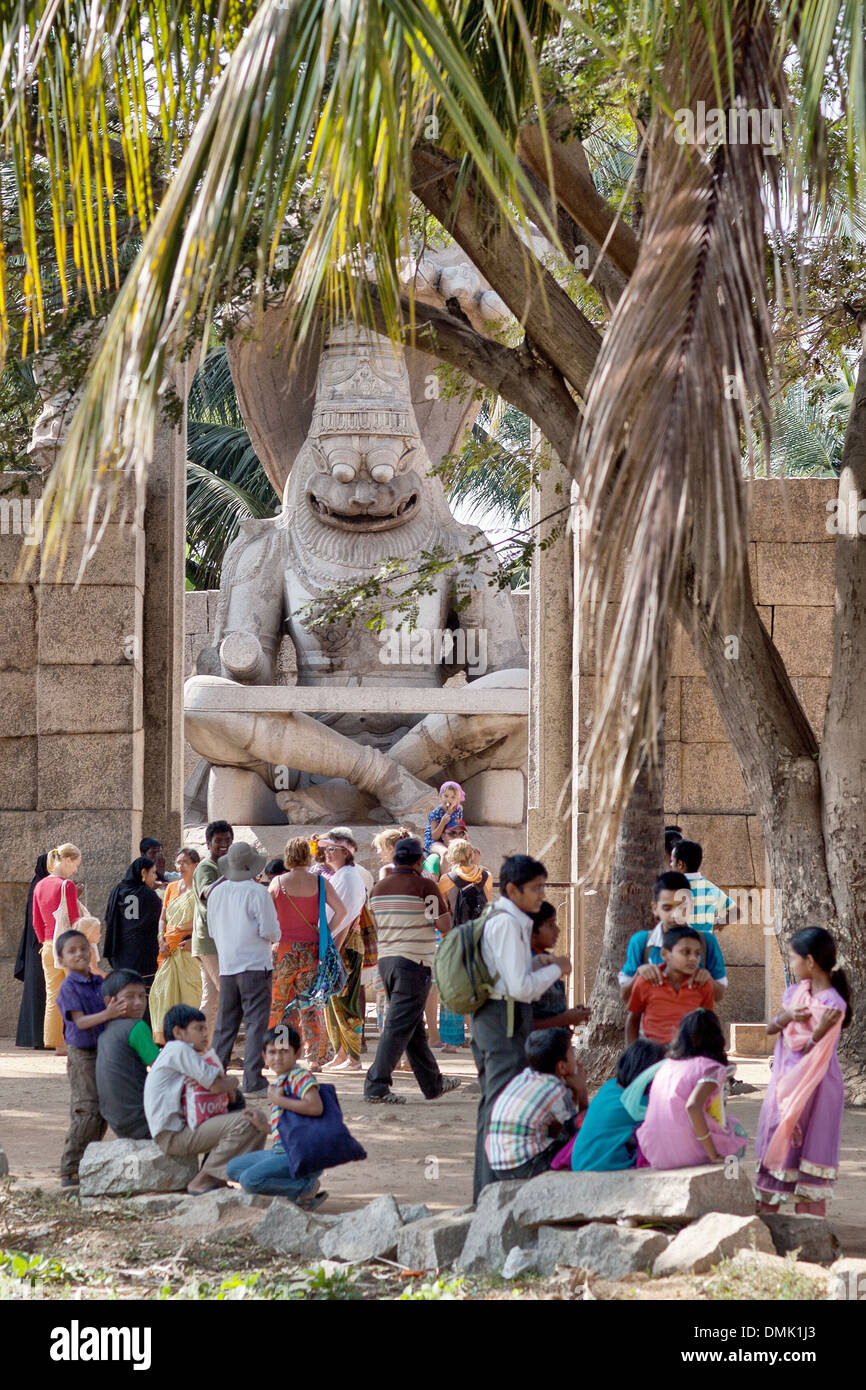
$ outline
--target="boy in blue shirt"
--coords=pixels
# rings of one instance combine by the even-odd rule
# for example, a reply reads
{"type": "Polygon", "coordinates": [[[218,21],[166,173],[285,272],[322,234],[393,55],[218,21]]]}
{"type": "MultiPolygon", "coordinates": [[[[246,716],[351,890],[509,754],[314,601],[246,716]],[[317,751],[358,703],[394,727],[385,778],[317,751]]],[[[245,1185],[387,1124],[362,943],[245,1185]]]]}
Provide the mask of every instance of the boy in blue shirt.
{"type": "MultiPolygon", "coordinates": [[[[670,927],[685,925],[692,907],[692,897],[689,881],[682,873],[670,871],[661,875],[653,887],[652,911],[655,922],[654,929],[635,933],[629,941],[625,963],[618,977],[623,1001],[628,1002],[635,977],[640,974],[653,983],[660,983],[663,978],[661,948],[663,935],[670,927]]],[[[701,966],[694,977],[694,983],[699,986],[712,978],[715,1000],[719,1002],[724,994],[728,984],[723,955],[715,937],[712,932],[698,931],[704,947],[701,966]]]]}

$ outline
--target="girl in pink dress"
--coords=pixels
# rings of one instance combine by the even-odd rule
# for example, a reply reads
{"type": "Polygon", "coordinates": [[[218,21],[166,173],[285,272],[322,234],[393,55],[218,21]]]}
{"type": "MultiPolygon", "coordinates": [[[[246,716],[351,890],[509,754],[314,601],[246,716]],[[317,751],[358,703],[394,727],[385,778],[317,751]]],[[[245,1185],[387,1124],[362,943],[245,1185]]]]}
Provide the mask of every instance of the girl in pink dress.
{"type": "Polygon", "coordinates": [[[728,1155],[745,1153],[746,1132],[724,1113],[724,1082],[733,1069],[728,1066],[721,1026],[715,1012],[699,1008],[686,1015],[664,1061],[653,1079],[646,1118],[636,1133],[639,1150],[638,1166],[669,1169],[723,1162],[728,1155]]]}
{"type": "Polygon", "coordinates": [[[774,1055],[771,1078],[761,1110],[755,1142],[756,1168],[755,1192],[759,1211],[775,1210],[781,1202],[794,1197],[796,1213],[822,1216],[838,1170],[844,1100],[843,1080],[836,1052],[841,1031],[850,1021],[849,987],[844,971],[836,969],[836,949],[832,935],[824,929],[815,927],[797,932],[790,941],[789,965],[796,982],[783,993],[783,1009],[767,1026],[768,1035],[779,1034],[774,1055]]]}

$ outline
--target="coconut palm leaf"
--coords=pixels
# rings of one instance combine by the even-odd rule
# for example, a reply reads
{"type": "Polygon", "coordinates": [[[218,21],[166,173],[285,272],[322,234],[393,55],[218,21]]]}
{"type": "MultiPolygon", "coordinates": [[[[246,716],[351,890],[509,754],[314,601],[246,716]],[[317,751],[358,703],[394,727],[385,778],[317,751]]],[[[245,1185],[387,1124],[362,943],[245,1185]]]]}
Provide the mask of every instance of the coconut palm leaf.
{"type": "MultiPolygon", "coordinates": [[[[646,197],[646,228],[637,267],[606,334],[590,386],[583,436],[589,484],[581,556],[584,572],[581,600],[588,619],[593,609],[600,684],[586,762],[598,779],[594,864],[609,861],[623,806],[645,756],[654,757],[664,706],[667,618],[682,592],[689,550],[700,578],[713,573],[717,591],[699,595],[734,615],[743,589],[742,540],[747,531],[741,480],[741,432],[752,442],[752,409],[765,433],[771,420],[768,364],[772,362],[772,327],[768,308],[763,221],[766,196],[775,188],[775,165],[759,144],[721,144],[711,153],[677,140],[664,112],[657,109],[651,130],[646,197]],[[629,548],[616,620],[606,636],[604,618],[622,573],[621,548],[611,544],[611,536],[625,537],[629,548]]],[[[758,111],[772,105],[782,80],[773,69],[773,33],[758,4],[713,5],[718,46],[729,22],[737,56],[735,84],[723,110],[739,99],[758,111]]],[[[691,29],[688,65],[674,48],[664,76],[670,93],[687,77],[692,100],[714,101],[715,57],[699,24],[691,29]]]]}
{"type": "Polygon", "coordinates": [[[203,456],[218,454],[218,466],[232,471],[230,476],[192,461],[187,462],[187,576],[197,588],[217,588],[219,584],[225,552],[236,536],[241,523],[247,519],[274,516],[279,503],[248,441],[236,437],[244,432],[228,430],[226,426],[206,426],[207,441],[199,440],[199,451],[203,456]],[[262,479],[271,496],[263,495],[262,479]]]}
{"type": "MultiPolygon", "coordinates": [[[[439,143],[471,159],[475,176],[492,194],[503,218],[527,228],[526,208],[555,242],[555,229],[516,158],[513,135],[528,88],[537,88],[535,52],[554,21],[554,7],[541,1],[493,0],[456,6],[446,0],[365,0],[335,6],[330,0],[264,0],[209,92],[136,265],[118,296],[67,440],[46,487],[46,549],[55,550],[63,527],[81,509],[94,516],[100,494],[114,492],[119,470],[143,470],[151,452],[158,401],[177,358],[193,332],[206,341],[217,304],[252,247],[254,294],[262,293],[280,241],[294,238],[295,263],[287,295],[298,345],[324,300],[331,318],[370,315],[367,273],[374,274],[380,306],[395,334],[401,315],[401,266],[409,247],[411,146],[431,116],[439,123],[439,143]],[[302,202],[309,214],[309,228],[285,227],[286,215],[298,215],[302,202]]],[[[0,72],[23,83],[26,75],[11,73],[14,39],[21,36],[30,67],[41,73],[50,44],[39,46],[29,26],[5,32],[0,72]]],[[[86,26],[80,37],[81,63],[64,62],[63,86],[98,84],[95,61],[84,40],[95,36],[86,26]]],[[[15,82],[6,102],[14,131],[23,124],[15,82]]],[[[160,107],[170,139],[179,126],[178,114],[166,102],[160,107]]],[[[49,36],[56,36],[59,0],[44,13],[49,36]]],[[[114,31],[103,25],[98,40],[118,57],[114,31]]],[[[38,281],[34,275],[32,318],[38,322],[38,281]]],[[[133,0],[118,6],[127,20],[133,0]]],[[[47,95],[44,111],[57,111],[47,95]]]]}

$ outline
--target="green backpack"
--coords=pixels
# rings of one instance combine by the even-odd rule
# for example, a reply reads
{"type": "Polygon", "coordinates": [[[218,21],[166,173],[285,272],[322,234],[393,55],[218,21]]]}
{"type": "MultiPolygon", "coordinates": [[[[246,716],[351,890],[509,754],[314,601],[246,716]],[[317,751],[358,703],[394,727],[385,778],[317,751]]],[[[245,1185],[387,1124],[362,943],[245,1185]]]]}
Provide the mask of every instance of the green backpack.
{"type": "Polygon", "coordinates": [[[473,1014],[487,1002],[498,977],[492,978],[482,958],[481,945],[485,921],[490,910],[489,905],[480,917],[453,928],[442,939],[433,961],[433,978],[442,1004],[446,1010],[458,1015],[473,1014]]]}

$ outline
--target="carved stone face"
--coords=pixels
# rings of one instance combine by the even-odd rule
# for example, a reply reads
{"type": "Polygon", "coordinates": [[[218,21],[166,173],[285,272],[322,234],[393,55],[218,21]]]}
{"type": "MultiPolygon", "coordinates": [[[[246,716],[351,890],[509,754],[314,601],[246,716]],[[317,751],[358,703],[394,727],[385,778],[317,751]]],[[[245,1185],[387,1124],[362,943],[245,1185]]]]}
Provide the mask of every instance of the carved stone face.
{"type": "Polygon", "coordinates": [[[307,501],[318,519],[328,526],[344,530],[382,531],[405,525],[418,514],[422,495],[422,478],[409,466],[417,451],[417,441],[405,436],[365,434],[321,435],[314,446],[315,467],[307,486],[307,501]]]}

